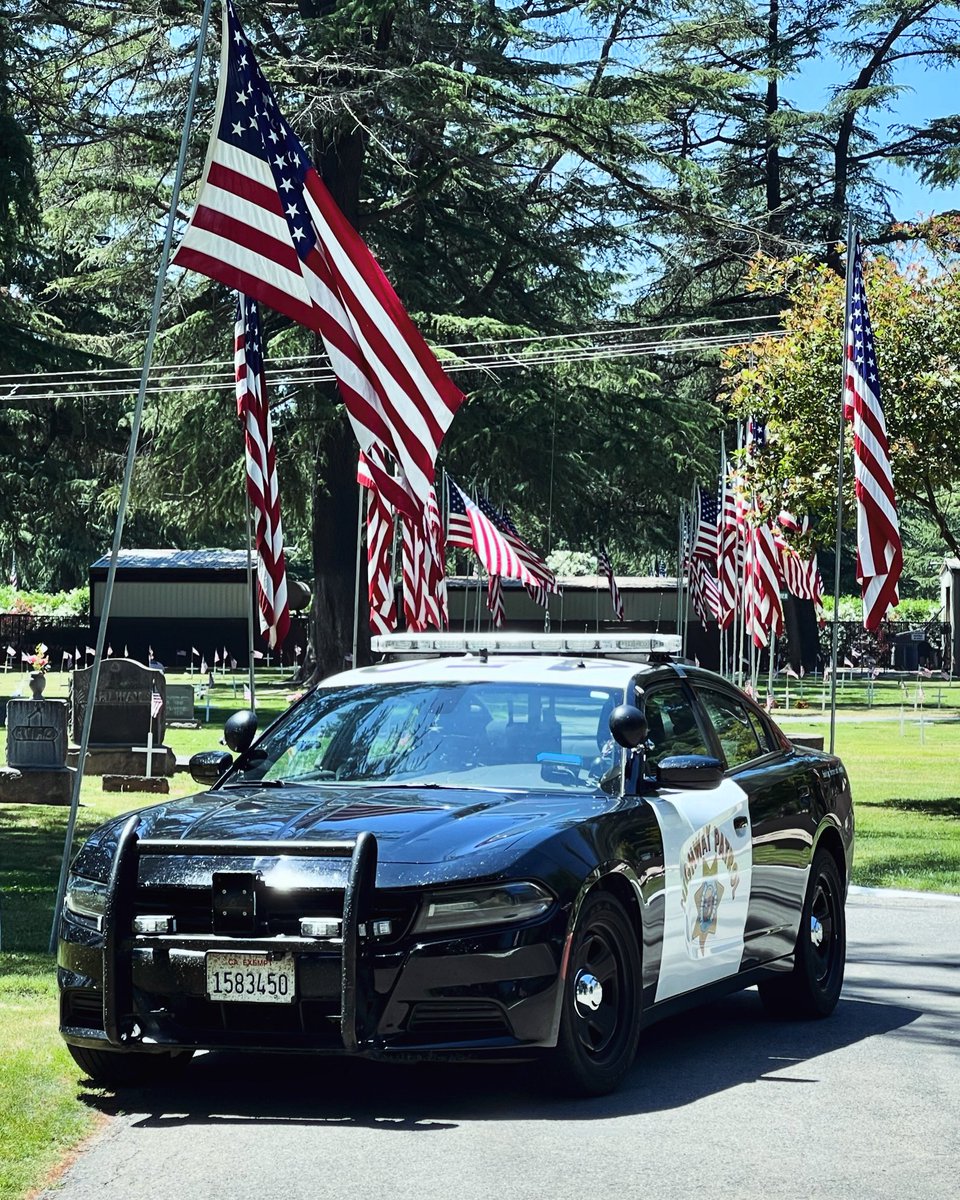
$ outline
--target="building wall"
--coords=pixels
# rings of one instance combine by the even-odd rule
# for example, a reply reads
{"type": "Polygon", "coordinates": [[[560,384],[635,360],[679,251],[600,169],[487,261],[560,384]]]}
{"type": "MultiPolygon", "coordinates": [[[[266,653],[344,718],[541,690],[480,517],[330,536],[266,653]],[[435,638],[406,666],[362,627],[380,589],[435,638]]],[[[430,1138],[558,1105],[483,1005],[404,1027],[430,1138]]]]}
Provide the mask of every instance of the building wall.
{"type": "MultiPolygon", "coordinates": [[[[128,581],[118,577],[114,588],[110,617],[119,619],[246,620],[250,601],[245,577],[238,581],[167,581],[163,579],[128,581]]],[[[92,585],[91,604],[94,619],[98,620],[102,612],[106,583],[95,580],[92,585]]]]}

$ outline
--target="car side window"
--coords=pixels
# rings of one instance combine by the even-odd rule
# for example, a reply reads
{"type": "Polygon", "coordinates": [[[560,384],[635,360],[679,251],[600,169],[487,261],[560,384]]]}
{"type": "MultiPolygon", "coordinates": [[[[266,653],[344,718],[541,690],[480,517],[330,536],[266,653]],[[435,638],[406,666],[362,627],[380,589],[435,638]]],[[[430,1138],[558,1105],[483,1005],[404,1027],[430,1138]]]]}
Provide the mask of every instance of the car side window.
{"type": "Polygon", "coordinates": [[[751,761],[767,751],[765,740],[762,744],[748,708],[735,698],[707,689],[699,689],[699,697],[713,725],[722,748],[729,769],[751,761]]]}
{"type": "Polygon", "coordinates": [[[647,762],[657,763],[664,757],[690,754],[709,755],[713,753],[706,743],[697,721],[692,704],[679,685],[668,685],[653,691],[645,696],[644,707],[649,730],[647,762]]]}

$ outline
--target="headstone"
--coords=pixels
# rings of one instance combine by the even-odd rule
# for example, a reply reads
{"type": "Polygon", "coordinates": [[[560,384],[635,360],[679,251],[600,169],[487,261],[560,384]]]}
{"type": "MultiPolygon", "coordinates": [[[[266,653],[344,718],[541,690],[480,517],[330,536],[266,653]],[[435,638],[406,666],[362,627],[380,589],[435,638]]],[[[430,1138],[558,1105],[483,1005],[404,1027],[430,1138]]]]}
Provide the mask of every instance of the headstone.
{"type": "MultiPolygon", "coordinates": [[[[90,746],[144,746],[151,719],[151,698],[155,689],[164,699],[164,705],[153,721],[154,742],[159,746],[162,742],[165,730],[166,682],[162,672],[148,668],[132,660],[113,658],[101,663],[100,673],[90,735],[90,746]]],[[[81,668],[72,673],[70,698],[71,738],[79,743],[90,688],[91,668],[81,668]]]]}
{"type": "Polygon", "coordinates": [[[9,701],[7,708],[7,764],[15,768],[64,768],[66,764],[67,744],[67,707],[65,701],[36,699],[17,699],[9,701]]]}
{"type": "Polygon", "coordinates": [[[186,684],[168,684],[166,688],[166,695],[165,714],[167,721],[194,721],[195,694],[192,685],[186,684]]]}
{"type": "Polygon", "coordinates": [[[66,768],[67,746],[67,705],[65,701],[15,698],[7,703],[7,758],[8,768],[0,782],[0,800],[18,803],[69,804],[72,792],[74,773],[66,768]]]}

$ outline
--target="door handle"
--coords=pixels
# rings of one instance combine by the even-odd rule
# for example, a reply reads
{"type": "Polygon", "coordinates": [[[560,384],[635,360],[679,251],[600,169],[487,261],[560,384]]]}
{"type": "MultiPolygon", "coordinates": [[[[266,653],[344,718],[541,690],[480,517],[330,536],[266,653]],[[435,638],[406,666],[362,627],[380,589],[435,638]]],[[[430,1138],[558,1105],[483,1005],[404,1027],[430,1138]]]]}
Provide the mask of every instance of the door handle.
{"type": "Polygon", "coordinates": [[[735,817],[733,822],[734,830],[739,833],[743,833],[746,829],[748,825],[748,817],[741,815],[735,817]]]}

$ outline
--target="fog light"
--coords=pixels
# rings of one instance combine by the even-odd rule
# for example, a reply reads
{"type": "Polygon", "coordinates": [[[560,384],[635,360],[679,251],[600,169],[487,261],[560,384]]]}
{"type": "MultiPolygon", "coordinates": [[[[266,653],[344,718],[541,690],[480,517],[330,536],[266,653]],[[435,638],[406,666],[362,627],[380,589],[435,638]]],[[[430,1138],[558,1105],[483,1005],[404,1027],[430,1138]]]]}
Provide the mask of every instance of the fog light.
{"type": "Polygon", "coordinates": [[[340,920],[325,918],[300,918],[300,933],[302,937],[319,938],[341,938],[342,923],[340,920]]]}
{"type": "Polygon", "coordinates": [[[133,921],[133,930],[134,934],[155,935],[174,933],[176,929],[175,917],[167,915],[146,915],[135,917],[133,921]]]}

